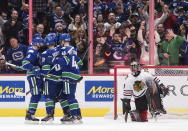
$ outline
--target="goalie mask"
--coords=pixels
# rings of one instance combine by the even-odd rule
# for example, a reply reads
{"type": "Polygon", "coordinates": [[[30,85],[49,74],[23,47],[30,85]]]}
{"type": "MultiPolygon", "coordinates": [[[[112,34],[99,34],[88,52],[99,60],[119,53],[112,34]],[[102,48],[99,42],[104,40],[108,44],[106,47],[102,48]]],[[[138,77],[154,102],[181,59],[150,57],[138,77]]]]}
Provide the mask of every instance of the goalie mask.
{"type": "Polygon", "coordinates": [[[135,77],[139,75],[141,70],[141,67],[139,63],[135,61],[133,61],[132,63],[131,61],[130,68],[133,76],[135,76],[135,77]]]}

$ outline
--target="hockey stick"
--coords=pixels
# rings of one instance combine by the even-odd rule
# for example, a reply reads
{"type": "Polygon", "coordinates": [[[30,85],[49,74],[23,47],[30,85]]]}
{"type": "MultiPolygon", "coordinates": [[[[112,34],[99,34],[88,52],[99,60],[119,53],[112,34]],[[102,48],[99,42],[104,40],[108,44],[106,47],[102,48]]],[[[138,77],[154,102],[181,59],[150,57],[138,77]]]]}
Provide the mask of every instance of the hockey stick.
{"type": "Polygon", "coordinates": [[[21,67],[11,63],[7,62],[5,62],[5,66],[6,65],[19,69],[23,71],[24,71],[26,70],[21,67]]]}
{"type": "Polygon", "coordinates": [[[130,112],[125,112],[125,119],[124,117],[125,121],[126,123],[128,118],[128,113],[130,112]]]}
{"type": "MultiPolygon", "coordinates": [[[[61,80],[64,82],[71,84],[76,84],[80,82],[83,78],[84,77],[80,77],[79,79],[73,82],[72,82],[65,80],[61,80]]],[[[30,90],[25,93],[19,92],[15,92],[15,95],[18,96],[26,96],[32,91],[30,90]]]]}
{"type": "MultiPolygon", "coordinates": [[[[65,82],[71,84],[76,84],[80,82],[83,78],[82,75],[81,77],[73,82],[71,81],[61,79],[62,82],[65,82]]],[[[41,74],[45,77],[43,78],[51,77],[48,75],[41,74]]]]}
{"type": "Polygon", "coordinates": [[[31,91],[30,90],[25,93],[21,92],[15,92],[15,95],[18,96],[27,96],[31,91]]]}
{"type": "Polygon", "coordinates": [[[89,50],[91,42],[92,41],[90,41],[88,46],[85,52],[84,53],[84,54],[81,60],[83,61],[85,59],[86,55],[89,50]]]}

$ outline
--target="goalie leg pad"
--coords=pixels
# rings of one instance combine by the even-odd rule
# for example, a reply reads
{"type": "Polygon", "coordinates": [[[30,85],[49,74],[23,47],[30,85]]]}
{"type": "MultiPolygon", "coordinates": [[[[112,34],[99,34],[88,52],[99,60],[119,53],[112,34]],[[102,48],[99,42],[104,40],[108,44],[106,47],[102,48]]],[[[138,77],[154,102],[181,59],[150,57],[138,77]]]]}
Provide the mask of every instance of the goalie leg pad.
{"type": "Polygon", "coordinates": [[[141,120],[139,112],[137,110],[134,110],[130,111],[131,120],[137,122],[141,122],[141,120]]]}
{"type": "Polygon", "coordinates": [[[148,122],[148,116],[147,118],[148,114],[147,110],[145,110],[140,112],[139,111],[140,117],[142,122],[148,122]]]}
{"type": "Polygon", "coordinates": [[[130,111],[131,120],[137,122],[148,122],[148,115],[147,110],[141,111],[135,110],[131,110],[133,111],[130,111]]]}

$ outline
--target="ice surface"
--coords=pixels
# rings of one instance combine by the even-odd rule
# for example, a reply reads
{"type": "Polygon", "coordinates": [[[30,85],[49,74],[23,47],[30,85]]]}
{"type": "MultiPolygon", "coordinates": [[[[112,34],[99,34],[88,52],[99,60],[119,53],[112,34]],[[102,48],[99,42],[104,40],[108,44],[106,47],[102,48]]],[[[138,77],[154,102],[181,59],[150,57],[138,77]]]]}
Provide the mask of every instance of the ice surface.
{"type": "Polygon", "coordinates": [[[23,123],[25,122],[23,117],[0,117],[0,130],[3,131],[188,131],[188,120],[184,119],[163,119],[155,121],[150,119],[148,123],[144,123],[132,122],[129,119],[128,123],[126,123],[122,119],[114,120],[110,119],[106,119],[102,117],[84,117],[83,120],[83,124],[71,125],[64,125],[60,123],[60,118],[56,117],[54,122],[52,123],[54,124],[45,125],[37,124],[39,125],[33,124],[27,124],[23,123]]]}

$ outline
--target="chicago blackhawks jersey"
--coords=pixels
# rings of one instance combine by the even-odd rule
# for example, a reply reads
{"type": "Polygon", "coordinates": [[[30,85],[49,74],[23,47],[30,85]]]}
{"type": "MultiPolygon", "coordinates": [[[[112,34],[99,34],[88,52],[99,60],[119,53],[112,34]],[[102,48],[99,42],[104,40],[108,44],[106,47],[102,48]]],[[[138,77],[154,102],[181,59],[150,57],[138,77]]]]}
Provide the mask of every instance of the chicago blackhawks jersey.
{"type": "Polygon", "coordinates": [[[138,98],[139,98],[143,96],[143,94],[144,96],[146,92],[148,87],[148,83],[152,82],[154,79],[154,77],[149,73],[143,70],[141,70],[140,74],[137,76],[136,77],[131,74],[128,75],[125,81],[125,84],[123,93],[123,97],[126,99],[131,99],[132,95],[135,99],[138,98]]]}

